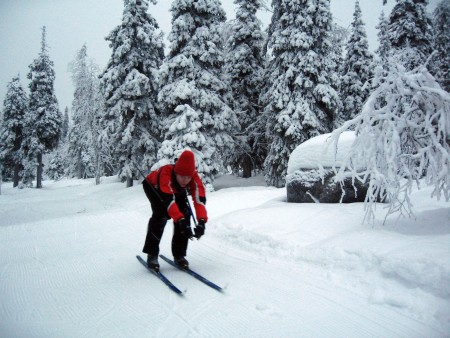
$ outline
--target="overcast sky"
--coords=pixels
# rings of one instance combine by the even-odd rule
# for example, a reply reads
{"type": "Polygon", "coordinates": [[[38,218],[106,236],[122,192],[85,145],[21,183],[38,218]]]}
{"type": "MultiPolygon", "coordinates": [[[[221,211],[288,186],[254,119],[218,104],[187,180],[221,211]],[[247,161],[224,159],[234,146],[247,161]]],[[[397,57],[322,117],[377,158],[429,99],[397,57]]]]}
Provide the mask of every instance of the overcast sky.
{"type": "MultiPolygon", "coordinates": [[[[105,38],[113,28],[121,23],[123,7],[123,0],[0,0],[0,106],[2,110],[7,84],[15,75],[20,74],[22,86],[28,91],[28,80],[26,76],[29,71],[28,67],[39,54],[42,30],[43,25],[47,26],[47,40],[50,58],[54,63],[56,75],[55,88],[60,110],[64,111],[66,105],[70,110],[73,97],[73,87],[71,79],[71,74],[68,70],[68,64],[73,61],[78,50],[86,43],[88,56],[94,59],[102,71],[110,58],[111,51],[105,38]]],[[[369,46],[372,51],[376,49],[378,45],[375,26],[378,24],[381,11],[384,10],[386,17],[390,12],[396,0],[388,0],[387,6],[382,6],[382,0],[359,0],[369,40],[369,46]]],[[[355,0],[331,0],[331,9],[335,22],[344,27],[348,27],[352,20],[354,9],[355,0]]],[[[171,0],[159,0],[156,6],[150,4],[149,11],[157,20],[166,37],[171,30],[171,15],[169,11],[171,0]]],[[[229,20],[234,18],[235,6],[232,0],[221,0],[229,20]]],[[[269,23],[271,13],[265,11],[259,14],[265,28],[269,23]]],[[[434,9],[439,0],[430,0],[429,11],[434,9]]],[[[266,0],[268,7],[272,0],[266,0]]]]}

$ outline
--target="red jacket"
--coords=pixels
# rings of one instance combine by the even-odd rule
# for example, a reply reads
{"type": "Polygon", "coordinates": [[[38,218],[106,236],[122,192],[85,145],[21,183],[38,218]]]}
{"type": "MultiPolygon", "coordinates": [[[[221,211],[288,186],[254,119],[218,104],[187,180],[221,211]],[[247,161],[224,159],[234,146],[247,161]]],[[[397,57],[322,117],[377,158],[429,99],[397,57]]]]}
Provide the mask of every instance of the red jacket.
{"type": "MultiPolygon", "coordinates": [[[[185,216],[183,214],[179,209],[175,201],[175,194],[184,194],[183,188],[182,190],[176,188],[180,186],[176,182],[175,174],[173,171],[174,165],[169,164],[162,167],[157,170],[151,172],[146,178],[151,185],[158,190],[166,205],[168,215],[176,222],[185,216]]],[[[207,223],[207,212],[205,207],[206,197],[204,186],[196,170],[190,182],[186,187],[192,198],[195,211],[198,220],[202,219],[207,223]]]]}

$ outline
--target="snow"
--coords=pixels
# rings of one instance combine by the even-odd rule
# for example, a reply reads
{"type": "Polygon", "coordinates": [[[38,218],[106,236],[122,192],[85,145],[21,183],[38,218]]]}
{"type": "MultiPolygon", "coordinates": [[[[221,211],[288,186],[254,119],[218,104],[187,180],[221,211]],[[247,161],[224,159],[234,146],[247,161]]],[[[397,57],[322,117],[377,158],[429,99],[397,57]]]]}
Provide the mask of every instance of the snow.
{"type": "Polygon", "coordinates": [[[344,131],[339,138],[337,146],[337,151],[330,133],[320,135],[309,139],[296,147],[290,156],[288,164],[287,174],[291,174],[300,169],[317,169],[339,167],[343,161],[348,155],[355,139],[355,133],[352,131],[344,131]]]}
{"type": "MultiPolygon", "coordinates": [[[[263,177],[247,179],[224,176],[215,180],[216,191],[207,195],[209,220],[204,238],[190,242],[188,257],[192,268],[226,289],[221,294],[161,261],[162,272],[184,291],[184,296],[176,295],[140,265],[135,256],[141,253],[150,212],[149,204],[139,182],[127,189],[115,178],[104,178],[99,186],[93,180],[64,179],[57,182],[45,181],[43,189],[16,189],[9,183],[3,183],[0,198],[0,329],[2,337],[338,337],[450,337],[450,209],[448,203],[430,199],[430,188],[412,191],[411,198],[415,206],[416,219],[388,218],[384,226],[381,221],[363,226],[364,204],[287,204],[285,188],[265,187],[263,177]]],[[[170,256],[171,226],[169,222],[162,240],[161,253],[170,256]]]]}

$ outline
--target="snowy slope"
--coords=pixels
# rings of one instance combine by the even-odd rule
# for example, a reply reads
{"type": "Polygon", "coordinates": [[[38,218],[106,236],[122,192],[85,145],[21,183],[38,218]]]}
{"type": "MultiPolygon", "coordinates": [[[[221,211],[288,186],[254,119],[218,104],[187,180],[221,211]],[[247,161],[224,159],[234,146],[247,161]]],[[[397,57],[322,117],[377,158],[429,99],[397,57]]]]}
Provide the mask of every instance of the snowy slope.
{"type": "MultiPolygon", "coordinates": [[[[361,225],[364,214],[363,205],[289,204],[285,203],[285,189],[263,187],[260,179],[245,180],[222,177],[215,184],[221,189],[209,194],[207,203],[210,219],[205,237],[190,243],[188,257],[194,269],[225,288],[225,293],[220,293],[162,262],[162,270],[185,294],[181,297],[173,293],[139,264],[135,257],[142,249],[150,208],[140,185],[127,189],[114,178],[107,178],[97,187],[92,180],[67,180],[45,183],[44,189],[13,189],[9,183],[3,184],[0,201],[0,337],[290,337],[448,337],[450,332],[450,211],[448,203],[431,200],[429,189],[413,192],[416,219],[389,219],[385,224],[361,225]]],[[[170,256],[170,223],[163,238],[162,253],[170,256]]]]}

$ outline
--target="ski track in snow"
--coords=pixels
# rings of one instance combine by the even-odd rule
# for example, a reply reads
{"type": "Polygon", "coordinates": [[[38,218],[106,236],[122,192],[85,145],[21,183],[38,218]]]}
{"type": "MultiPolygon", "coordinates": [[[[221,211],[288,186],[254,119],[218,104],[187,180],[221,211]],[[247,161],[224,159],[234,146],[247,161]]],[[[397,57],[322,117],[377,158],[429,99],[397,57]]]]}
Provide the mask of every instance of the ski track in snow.
{"type": "MultiPolygon", "coordinates": [[[[346,249],[346,231],[362,243],[372,238],[370,227],[361,227],[361,234],[350,227],[362,214],[349,206],[329,206],[340,211],[320,216],[321,205],[300,206],[284,204],[284,190],[261,187],[224,189],[209,194],[207,207],[211,218],[205,238],[189,243],[188,257],[194,270],[224,288],[224,293],[218,292],[164,262],[160,262],[163,273],[184,292],[183,296],[176,295],[138,263],[134,255],[140,254],[151,209],[140,186],[128,189],[111,179],[98,186],[77,183],[70,187],[53,183],[41,191],[4,189],[0,199],[1,218],[0,223],[0,333],[6,337],[133,337],[140,336],[175,337],[446,337],[450,331],[449,286],[439,282],[450,280],[449,270],[439,271],[440,266],[429,266],[429,279],[412,271],[402,271],[401,251],[384,256],[382,246],[369,250],[346,249]],[[302,234],[299,240],[296,228],[283,232],[282,224],[297,216],[302,234]],[[332,221],[339,230],[337,235],[330,237],[330,229],[322,225],[332,221]],[[414,297],[401,297],[409,287],[414,297]],[[420,312],[410,312],[413,307],[420,307],[420,312]],[[299,210],[284,213],[282,208],[299,210]]],[[[171,222],[168,222],[160,252],[170,257],[171,222]]],[[[376,236],[389,238],[404,229],[400,226],[377,232],[376,236]]],[[[417,245],[422,244],[425,237],[433,240],[433,233],[417,238],[417,245]]],[[[441,217],[447,218],[449,209],[443,209],[441,217]]]]}

